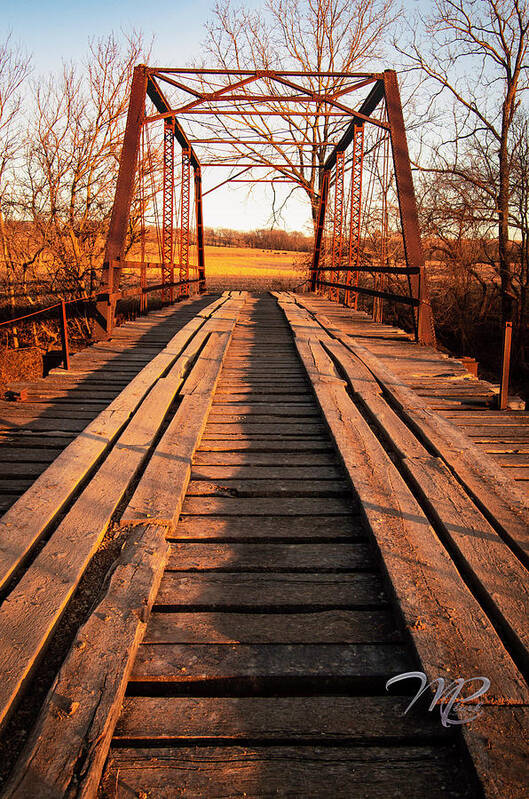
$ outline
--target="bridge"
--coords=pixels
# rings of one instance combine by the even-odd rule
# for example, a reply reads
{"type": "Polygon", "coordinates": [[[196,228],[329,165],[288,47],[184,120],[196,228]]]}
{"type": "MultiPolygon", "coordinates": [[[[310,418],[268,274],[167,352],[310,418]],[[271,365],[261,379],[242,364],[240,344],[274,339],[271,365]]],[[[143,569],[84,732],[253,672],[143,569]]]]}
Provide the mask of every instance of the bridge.
{"type": "MultiPolygon", "coordinates": [[[[99,291],[89,299],[100,341],[70,356],[64,324],[63,363],[43,379],[9,387],[23,402],[1,401],[0,542],[0,721],[3,797],[213,797],[217,796],[508,797],[527,797],[529,738],[529,595],[529,413],[512,408],[464,362],[437,350],[397,81],[393,72],[350,76],[349,92],[367,93],[354,107],[346,104],[344,87],[321,94],[307,87],[307,76],[288,73],[214,74],[222,86],[197,88],[200,71],[139,68],[135,70],[114,208],[99,291]],[[347,118],[322,167],[314,251],[304,290],[289,292],[208,291],[202,221],[200,135],[191,140],[180,121],[193,111],[211,113],[212,103],[273,103],[278,95],[253,87],[259,81],[276,82],[295,93],[288,102],[318,104],[347,118]],[[361,172],[375,153],[390,153],[404,251],[397,263],[387,255],[388,230],[376,258],[366,256],[361,172]],[[148,260],[145,215],[138,262],[125,255],[135,193],[145,197],[147,127],[164,127],[160,260],[148,260]],[[409,308],[410,333],[382,318],[396,303],[409,308]],[[194,98],[178,104],[161,92],[161,82],[194,98]],[[133,296],[141,316],[116,324],[133,296]],[[183,148],[180,172],[175,171],[174,143],[183,148]],[[382,149],[366,146],[370,124],[382,149]],[[125,283],[127,272],[140,275],[139,287],[125,283]],[[420,673],[431,686],[419,700],[420,673]],[[158,282],[148,284],[147,271],[159,269],[158,282]],[[157,294],[163,302],[149,308],[149,296],[157,294]]],[[[379,207],[388,206],[388,183],[379,207]]]]}

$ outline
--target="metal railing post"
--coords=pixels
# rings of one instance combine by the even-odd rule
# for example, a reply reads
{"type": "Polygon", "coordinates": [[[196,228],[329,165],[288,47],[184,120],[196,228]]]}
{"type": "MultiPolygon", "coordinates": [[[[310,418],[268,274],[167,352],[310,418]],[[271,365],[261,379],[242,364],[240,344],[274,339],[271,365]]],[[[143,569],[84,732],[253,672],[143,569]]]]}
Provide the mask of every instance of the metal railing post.
{"type": "Polygon", "coordinates": [[[61,337],[62,353],[63,365],[66,370],[70,370],[69,344],[68,337],[67,319],[66,312],[66,306],[65,301],[61,298],[60,305],[59,320],[61,337]]]}
{"type": "Polygon", "coordinates": [[[508,406],[509,381],[510,371],[511,350],[512,336],[512,321],[506,321],[504,328],[504,335],[502,361],[502,374],[499,398],[499,410],[505,410],[508,406]]]}

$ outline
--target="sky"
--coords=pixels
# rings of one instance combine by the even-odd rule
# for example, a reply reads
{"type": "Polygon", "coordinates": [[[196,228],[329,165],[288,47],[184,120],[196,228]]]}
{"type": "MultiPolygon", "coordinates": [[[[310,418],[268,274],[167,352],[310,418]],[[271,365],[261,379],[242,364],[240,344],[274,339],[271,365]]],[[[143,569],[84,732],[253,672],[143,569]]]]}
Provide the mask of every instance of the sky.
{"type": "MultiPolygon", "coordinates": [[[[204,24],[212,15],[215,0],[157,0],[153,3],[141,0],[5,0],[0,0],[0,38],[10,33],[14,41],[21,44],[32,55],[33,73],[39,75],[60,70],[63,62],[82,58],[87,49],[89,38],[107,36],[112,32],[135,29],[143,32],[147,41],[154,37],[153,55],[150,62],[159,66],[184,66],[199,56],[205,33],[204,24]]],[[[271,204],[266,188],[258,187],[249,194],[246,184],[239,184],[212,193],[204,198],[204,222],[209,227],[228,227],[243,230],[265,227],[269,223],[271,204]]],[[[289,230],[311,231],[309,202],[303,191],[297,191],[284,216],[284,227],[289,230]]],[[[204,170],[204,190],[218,182],[220,170],[204,170]]],[[[259,5],[258,0],[246,0],[245,5],[259,5]]],[[[406,0],[412,8],[417,0],[406,0]]],[[[287,188],[278,186],[278,194],[287,188]]]]}

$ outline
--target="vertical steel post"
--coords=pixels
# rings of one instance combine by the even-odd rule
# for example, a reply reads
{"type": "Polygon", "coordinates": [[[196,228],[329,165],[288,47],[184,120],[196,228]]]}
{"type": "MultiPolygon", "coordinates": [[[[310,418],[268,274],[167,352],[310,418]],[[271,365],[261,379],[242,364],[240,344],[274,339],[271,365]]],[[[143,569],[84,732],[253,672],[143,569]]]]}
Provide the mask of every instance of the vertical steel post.
{"type": "Polygon", "coordinates": [[[118,262],[122,261],[135,180],[135,174],[145,109],[145,99],[147,87],[147,68],[144,64],[134,68],[127,118],[112,212],[107,238],[100,284],[101,292],[107,294],[107,299],[99,300],[96,305],[95,337],[101,339],[108,338],[111,334],[114,322],[115,308],[115,301],[112,296],[119,288],[121,269],[118,262]]]}
{"type": "MultiPolygon", "coordinates": [[[[345,153],[342,151],[337,154],[335,169],[334,206],[333,227],[331,253],[331,282],[336,283],[340,283],[340,270],[342,258],[343,242],[344,181],[345,163],[345,153]]],[[[329,294],[329,299],[336,301],[339,299],[339,289],[334,287],[330,287],[329,294]]]]}
{"type": "Polygon", "coordinates": [[[384,73],[384,84],[387,114],[390,127],[390,134],[401,223],[407,267],[420,268],[420,275],[409,278],[410,292],[420,301],[416,322],[416,335],[420,343],[435,346],[435,334],[432,311],[430,307],[424,267],[424,256],[421,242],[417,209],[399,89],[395,71],[387,69],[384,73]]]}
{"type": "MultiPolygon", "coordinates": [[[[348,264],[349,270],[357,268],[359,264],[360,252],[361,219],[362,201],[363,162],[364,154],[364,124],[356,124],[354,125],[351,185],[351,198],[348,264]]],[[[346,276],[347,285],[358,285],[359,272],[347,271],[346,276]]],[[[345,304],[350,306],[351,298],[351,290],[347,289],[345,295],[345,304]]],[[[354,307],[357,308],[358,293],[354,293],[354,307]]]]}
{"type": "Polygon", "coordinates": [[[146,264],[142,261],[140,268],[140,286],[141,290],[140,299],[140,313],[144,314],[147,310],[148,294],[143,292],[147,285],[146,272],[146,264]]]}
{"type": "Polygon", "coordinates": [[[69,346],[67,321],[65,300],[61,299],[60,304],[59,322],[61,338],[61,344],[63,365],[65,370],[69,370],[70,368],[69,346]]]}
{"type": "Polygon", "coordinates": [[[200,166],[194,166],[195,200],[196,221],[197,235],[198,265],[199,291],[201,293],[206,291],[205,257],[204,239],[203,218],[202,189],[202,182],[200,166]]]}
{"type": "Polygon", "coordinates": [[[506,321],[504,328],[504,335],[502,361],[502,374],[499,401],[499,410],[505,410],[508,406],[509,381],[510,371],[511,350],[512,336],[512,321],[506,321]]]}
{"type": "MultiPolygon", "coordinates": [[[[162,225],[162,263],[161,267],[162,277],[162,285],[174,283],[174,250],[173,241],[174,219],[174,119],[165,119],[164,124],[163,155],[163,202],[162,225]]],[[[174,302],[174,288],[171,284],[169,290],[162,288],[162,301],[174,302]]]]}
{"type": "Polygon", "coordinates": [[[181,196],[181,215],[180,238],[180,257],[179,280],[182,284],[179,288],[179,296],[189,296],[189,284],[184,282],[189,280],[189,260],[190,238],[190,151],[183,148],[182,155],[181,196]]]}
{"type": "Polygon", "coordinates": [[[320,202],[318,218],[315,235],[315,241],[312,264],[311,271],[311,290],[316,292],[317,282],[319,279],[319,271],[322,241],[326,210],[329,186],[329,170],[325,169],[323,173],[320,198],[320,202]]]}

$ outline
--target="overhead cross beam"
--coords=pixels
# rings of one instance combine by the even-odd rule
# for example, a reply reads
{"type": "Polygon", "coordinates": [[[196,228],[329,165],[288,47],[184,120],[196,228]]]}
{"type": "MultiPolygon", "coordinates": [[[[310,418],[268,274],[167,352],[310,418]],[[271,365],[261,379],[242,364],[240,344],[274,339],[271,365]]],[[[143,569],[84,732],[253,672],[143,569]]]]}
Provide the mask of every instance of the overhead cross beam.
{"type": "MultiPolygon", "coordinates": [[[[183,156],[180,239],[180,270],[188,291],[189,281],[189,225],[192,214],[190,202],[192,167],[194,175],[194,215],[197,230],[198,280],[201,290],[205,289],[205,264],[201,163],[194,148],[202,144],[229,144],[236,148],[237,158],[210,157],[202,166],[245,167],[243,146],[297,147],[300,165],[288,154],[283,165],[279,159],[257,165],[280,172],[280,178],[254,178],[251,164],[208,191],[230,182],[297,182],[292,170],[303,165],[305,147],[333,147],[323,164],[309,164],[314,172],[320,170],[320,199],[311,272],[312,289],[328,284],[338,298],[340,289],[355,292],[407,302],[416,309],[415,320],[418,339],[424,343],[434,343],[433,319],[429,302],[416,205],[397,78],[392,69],[381,73],[348,73],[329,71],[256,70],[153,68],[139,65],[134,72],[115,197],[106,245],[98,309],[99,332],[106,336],[111,332],[120,279],[142,126],[164,119],[164,193],[162,274],[167,273],[166,287],[173,283],[170,272],[174,267],[174,163],[172,151],[175,140],[180,145],[183,156]],[[353,275],[364,268],[359,264],[361,203],[361,142],[366,124],[375,125],[391,145],[405,254],[406,266],[392,267],[394,274],[405,274],[408,280],[409,297],[352,286],[353,275]],[[182,115],[206,115],[212,113],[240,117],[251,127],[251,117],[285,117],[287,132],[269,128],[269,136],[253,129],[248,139],[206,138],[188,136],[182,125],[182,115]],[[337,143],[325,135],[322,142],[288,141],[290,118],[322,118],[314,123],[323,134],[325,120],[332,116],[346,117],[350,122],[337,143]],[[353,142],[352,168],[351,229],[349,233],[349,262],[341,270],[344,242],[341,220],[344,216],[343,175],[350,170],[345,164],[345,152],[353,142]],[[322,244],[329,193],[334,187],[332,266],[320,268],[322,244]],[[303,79],[320,78],[336,79],[335,87],[317,91],[303,79]],[[357,107],[341,98],[370,86],[370,92],[357,107]],[[187,96],[172,104],[161,87],[162,81],[167,91],[183,92],[187,96]],[[213,90],[205,92],[200,84],[206,76],[215,84],[213,90]],[[152,102],[156,113],[145,116],[145,98],[152,102]],[[320,280],[320,272],[330,271],[333,282],[320,280]],[[384,100],[386,117],[373,113],[384,100]],[[267,85],[260,93],[253,84],[263,80],[267,85]],[[341,272],[346,284],[339,283],[341,272]]],[[[380,271],[375,264],[370,271],[380,271]]]]}

